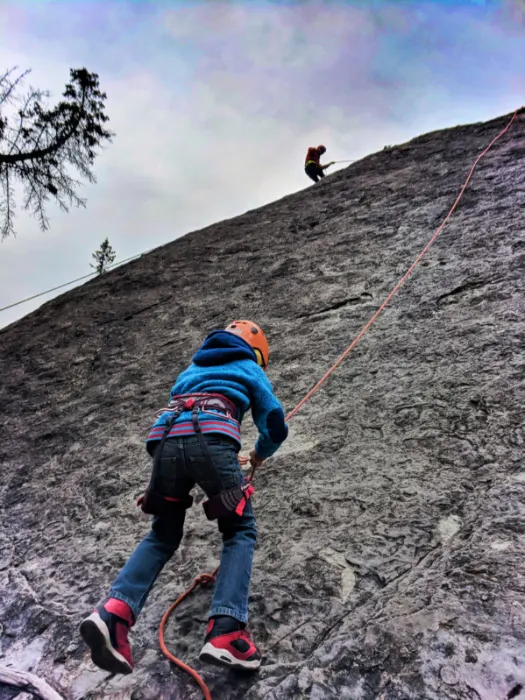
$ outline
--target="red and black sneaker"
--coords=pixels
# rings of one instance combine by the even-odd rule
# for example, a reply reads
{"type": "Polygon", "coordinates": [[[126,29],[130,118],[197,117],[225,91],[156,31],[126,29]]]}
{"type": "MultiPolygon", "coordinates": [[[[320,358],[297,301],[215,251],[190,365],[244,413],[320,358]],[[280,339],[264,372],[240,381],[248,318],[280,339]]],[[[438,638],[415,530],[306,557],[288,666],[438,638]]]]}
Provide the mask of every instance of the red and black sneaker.
{"type": "Polygon", "coordinates": [[[245,625],[234,618],[229,616],[217,616],[210,619],[207,629],[204,646],[201,651],[199,658],[204,661],[215,663],[237,669],[250,670],[257,670],[261,663],[261,654],[250,638],[249,632],[245,629],[245,625]]]}
{"type": "Polygon", "coordinates": [[[133,669],[133,664],[128,636],[129,629],[133,624],[133,615],[129,606],[124,602],[114,598],[109,598],[100,605],[90,616],[83,620],[80,626],[81,635],[91,651],[91,657],[94,664],[100,668],[112,673],[129,674],[133,669]]]}

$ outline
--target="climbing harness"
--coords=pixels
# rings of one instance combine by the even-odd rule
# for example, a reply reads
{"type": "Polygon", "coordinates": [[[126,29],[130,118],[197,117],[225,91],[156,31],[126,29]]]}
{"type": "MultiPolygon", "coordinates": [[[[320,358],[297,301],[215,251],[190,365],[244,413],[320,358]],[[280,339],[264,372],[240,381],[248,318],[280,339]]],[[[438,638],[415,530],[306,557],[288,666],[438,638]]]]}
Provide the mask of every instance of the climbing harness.
{"type": "Polygon", "coordinates": [[[245,484],[226,490],[222,491],[202,504],[208,521],[229,516],[234,512],[238,515],[242,516],[247,502],[251,497],[255,490],[251,482],[253,475],[253,470],[245,484]]]}
{"type": "MultiPolygon", "coordinates": [[[[329,165],[344,163],[347,163],[356,162],[355,158],[354,160],[342,160],[332,161],[327,164],[329,165]]],[[[308,160],[305,164],[305,168],[310,164],[314,164],[319,166],[319,162],[318,164],[317,162],[312,160],[308,160]]]]}
{"type": "Polygon", "coordinates": [[[176,421],[184,411],[191,411],[193,428],[216,481],[219,493],[202,504],[207,518],[211,520],[229,515],[233,512],[242,516],[247,502],[255,492],[252,482],[254,469],[244,484],[231,489],[223,490],[219,474],[202,433],[199,417],[199,411],[214,415],[221,415],[235,419],[237,415],[237,407],[228,398],[220,394],[195,393],[184,395],[176,395],[172,397],[167,407],[156,412],[157,417],[167,412],[171,413],[164,427],[162,437],[154,452],[152,470],[149,484],[143,496],[138,499],[137,504],[145,514],[169,516],[183,509],[191,508],[194,497],[174,498],[163,493],[163,484],[161,462],[164,445],[176,421]]]}
{"type": "MultiPolygon", "coordinates": [[[[517,115],[517,109],[508,123],[476,158],[457,198],[442,223],[407,271],[394,287],[378,309],[346,349],[325,374],[285,418],[287,423],[324,383],[352,350],[376,320],[394,296],[412,273],[443,229],[458,205],[470,181],[478,163],[499,139],[507,132],[517,115]]],[[[166,657],[180,668],[192,676],[202,691],[205,700],[212,700],[211,693],[200,675],[193,669],[169,652],[164,641],[164,630],[170,616],[182,601],[199,585],[203,585],[214,582],[219,569],[217,567],[212,574],[201,574],[195,578],[192,584],[168,609],[162,619],[159,630],[160,647],[166,657]]],[[[247,458],[239,457],[240,464],[248,462],[247,458]]]]}

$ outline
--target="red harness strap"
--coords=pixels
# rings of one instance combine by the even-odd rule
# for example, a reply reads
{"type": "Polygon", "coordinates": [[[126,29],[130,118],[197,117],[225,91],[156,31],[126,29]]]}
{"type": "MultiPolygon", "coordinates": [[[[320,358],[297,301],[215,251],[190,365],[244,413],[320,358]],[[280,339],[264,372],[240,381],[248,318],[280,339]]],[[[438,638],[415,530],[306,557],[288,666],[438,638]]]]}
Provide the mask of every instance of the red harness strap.
{"type": "Polygon", "coordinates": [[[243,497],[241,501],[240,501],[235,509],[235,513],[240,516],[242,516],[244,512],[247,502],[251,497],[255,491],[254,487],[250,482],[244,487],[242,487],[243,493],[243,497]]]}

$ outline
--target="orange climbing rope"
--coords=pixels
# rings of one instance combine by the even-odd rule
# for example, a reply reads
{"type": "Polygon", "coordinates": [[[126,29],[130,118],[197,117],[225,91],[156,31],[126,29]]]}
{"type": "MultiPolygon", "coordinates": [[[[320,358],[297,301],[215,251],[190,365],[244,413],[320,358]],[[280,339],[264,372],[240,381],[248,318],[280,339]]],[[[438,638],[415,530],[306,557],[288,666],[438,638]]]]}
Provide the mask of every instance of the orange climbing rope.
{"type": "Polygon", "coordinates": [[[201,689],[203,693],[205,700],[212,700],[210,692],[200,675],[192,668],[173,655],[166,647],[164,639],[164,630],[168,620],[175,609],[198,585],[202,585],[214,581],[218,570],[218,566],[212,574],[203,573],[196,577],[191,585],[186,591],[181,594],[165,613],[161,621],[159,629],[159,639],[161,650],[166,657],[184,671],[191,675],[201,689]]]}
{"type": "Polygon", "coordinates": [[[509,129],[517,114],[518,110],[516,110],[508,124],[490,143],[478,156],[471,168],[463,186],[457,198],[443,221],[424,248],[420,253],[407,271],[394,287],[378,309],[347,348],[318,382],[286,417],[287,421],[291,419],[328,378],[355,347],[363,336],[379,316],[397,292],[406,281],[444,228],[457,206],[465,191],[480,160],[490,149],[509,129]]]}
{"type": "MultiPolygon", "coordinates": [[[[397,283],[378,309],[346,349],[325,374],[286,417],[286,421],[290,420],[322,385],[348,355],[376,320],[397,292],[410,276],[443,229],[455,210],[465,191],[480,160],[503,135],[507,132],[517,115],[517,109],[508,123],[481,153],[476,158],[457,198],[442,223],[407,271],[397,283]]],[[[159,632],[160,647],[165,656],[183,670],[192,676],[202,690],[205,700],[212,700],[210,692],[204,681],[196,671],[169,652],[164,641],[164,629],[171,614],[182,601],[199,585],[215,581],[218,568],[211,574],[203,573],[196,577],[189,589],[182,593],[166,612],[161,621],[159,632]]],[[[240,458],[241,463],[246,463],[248,458],[240,458]]]]}

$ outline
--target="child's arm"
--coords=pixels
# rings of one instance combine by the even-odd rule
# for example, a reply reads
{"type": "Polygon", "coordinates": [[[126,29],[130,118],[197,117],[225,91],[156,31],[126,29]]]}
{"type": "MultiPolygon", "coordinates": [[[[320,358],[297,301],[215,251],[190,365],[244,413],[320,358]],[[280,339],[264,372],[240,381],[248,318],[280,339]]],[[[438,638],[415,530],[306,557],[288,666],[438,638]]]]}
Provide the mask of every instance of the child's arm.
{"type": "Polygon", "coordinates": [[[253,418],[259,434],[255,447],[255,458],[265,460],[274,454],[287,437],[288,433],[288,427],[286,423],[283,409],[279,400],[275,397],[271,384],[262,370],[258,367],[257,382],[252,388],[251,406],[253,418]]]}

